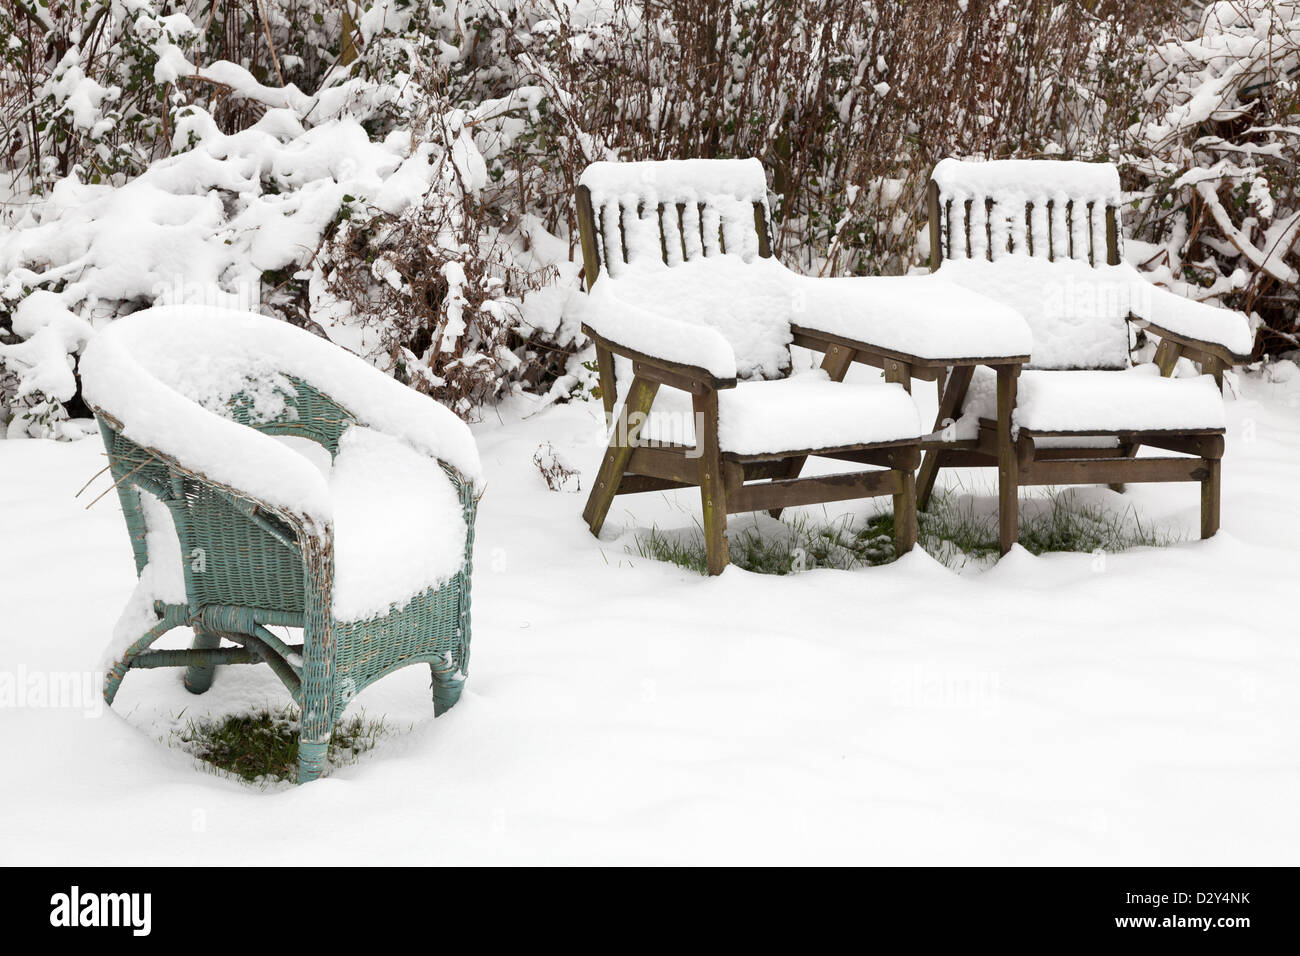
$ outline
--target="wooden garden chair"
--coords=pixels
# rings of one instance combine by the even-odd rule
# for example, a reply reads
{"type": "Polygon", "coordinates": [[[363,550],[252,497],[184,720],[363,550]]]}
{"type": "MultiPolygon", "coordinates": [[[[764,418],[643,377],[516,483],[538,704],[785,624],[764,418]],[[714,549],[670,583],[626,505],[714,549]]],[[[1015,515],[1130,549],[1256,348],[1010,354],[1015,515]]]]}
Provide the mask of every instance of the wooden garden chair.
{"type": "Polygon", "coordinates": [[[1201,484],[1201,535],[1208,538],[1218,530],[1225,417],[1219,388],[1223,369],[1248,358],[1253,341],[1246,316],[1191,301],[1152,285],[1121,259],[1120,185],[1114,165],[1059,161],[963,162],[949,159],[937,164],[927,190],[932,269],[950,281],[1016,308],[1031,326],[1034,342],[1025,371],[996,380],[956,368],[942,392],[936,430],[947,424],[949,441],[929,441],[918,481],[919,505],[926,508],[939,467],[998,467],[1001,550],[1005,553],[1017,539],[1017,494],[1019,486],[1141,482],[1194,481],[1201,484]],[[1137,365],[1130,359],[1130,324],[1161,340],[1152,364],[1137,365]],[[1203,376],[1171,378],[1180,356],[1199,363],[1203,376]],[[1014,440],[998,442],[1008,410],[1014,424],[1014,440]],[[1136,458],[1142,445],[1176,454],[1136,458]]]}
{"type": "Polygon", "coordinates": [[[332,729],[350,700],[366,685],[400,667],[421,663],[431,667],[435,715],[455,705],[461,693],[469,658],[471,557],[479,464],[471,433],[451,412],[321,338],[282,322],[251,314],[195,307],[156,308],[116,320],[95,336],[80,362],[85,395],[98,420],[131,541],[139,582],[117,626],[105,665],[104,695],[110,706],[128,669],[170,666],[186,667],[185,685],[196,694],[208,690],[216,665],[266,662],[300,707],[299,782],[321,774],[332,729]],[[152,644],[176,626],[194,629],[192,650],[153,649],[152,644]],[[302,628],[302,644],[290,644],[271,627],[302,628]]]}
{"type": "Polygon", "coordinates": [[[1015,313],[971,294],[957,297],[972,306],[969,323],[951,321],[952,287],[925,280],[865,287],[853,280],[817,279],[792,274],[771,257],[765,175],[758,160],[686,160],[661,162],[592,164],[583,174],[576,197],[587,294],[583,328],[596,344],[602,398],[613,432],[583,514],[593,533],[599,534],[615,495],[699,487],[709,574],[719,574],[727,564],[726,515],[883,495],[893,496],[896,552],[905,553],[915,544],[914,471],[919,461],[920,420],[908,391],[911,377],[932,378],[964,356],[1001,355],[992,361],[1020,362],[1028,351],[1028,331],[1015,313]],[[798,473],[809,456],[881,468],[801,478],[798,473]],[[841,380],[854,360],[886,369],[886,383],[848,384],[841,380]],[[823,354],[822,369],[792,375],[792,343],[823,354]]]}

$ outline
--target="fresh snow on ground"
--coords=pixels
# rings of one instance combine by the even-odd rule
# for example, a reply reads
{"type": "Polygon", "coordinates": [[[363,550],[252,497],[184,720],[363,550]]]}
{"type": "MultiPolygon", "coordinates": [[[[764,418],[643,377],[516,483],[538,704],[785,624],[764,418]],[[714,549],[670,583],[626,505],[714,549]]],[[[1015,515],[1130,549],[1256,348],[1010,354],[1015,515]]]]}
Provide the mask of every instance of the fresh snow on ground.
{"type": "MultiPolygon", "coordinates": [[[[1243,395],[1229,402],[1222,533],[1197,542],[1197,486],[1136,486],[1122,497],[1099,487],[1080,492],[1089,500],[1181,533],[1187,542],[1115,555],[1060,554],[1036,558],[1018,549],[990,570],[955,574],[919,550],[893,566],[768,577],[732,567],[715,580],[627,553],[637,530],[690,528],[698,519],[698,497],[687,493],[619,498],[601,540],[592,539],[578,515],[600,454],[603,413],[596,402],[537,408],[537,399],[516,400],[476,429],[487,484],[476,529],[473,660],[462,703],[435,722],[425,668],[408,668],[364,690],[349,712],[385,716],[393,732],[358,761],[307,787],[256,788],[204,771],[171,736],[190,719],[283,704],[287,695],[265,667],[227,667],[204,697],[187,694],[175,669],[129,672],[111,712],[100,708],[97,683],[84,689],[80,707],[39,707],[42,678],[93,671],[135,579],[115,495],[83,507],[109,485],[102,475],[79,500],[74,492],[104,464],[98,441],[0,441],[0,672],[3,676],[0,863],[254,863],[745,862],[1197,864],[1293,863],[1300,848],[1299,665],[1293,604],[1300,525],[1300,376],[1285,362],[1243,378],[1243,395]],[[555,456],[582,467],[582,494],[549,491],[531,459],[548,441],[555,456]]],[[[976,494],[976,507],[992,510],[990,475],[957,472],[940,479],[976,494]]]]}

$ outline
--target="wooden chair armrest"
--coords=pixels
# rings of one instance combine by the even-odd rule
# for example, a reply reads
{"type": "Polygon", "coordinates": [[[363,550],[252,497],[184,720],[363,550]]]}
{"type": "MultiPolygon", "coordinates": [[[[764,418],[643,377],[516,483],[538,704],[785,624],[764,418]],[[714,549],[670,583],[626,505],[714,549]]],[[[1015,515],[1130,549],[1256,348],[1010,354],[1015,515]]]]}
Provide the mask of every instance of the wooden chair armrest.
{"type": "Polygon", "coordinates": [[[1128,319],[1161,339],[1176,343],[1182,347],[1184,356],[1198,362],[1202,357],[1212,357],[1228,367],[1249,362],[1251,356],[1235,353],[1221,344],[1207,341],[1171,331],[1139,316],[1131,315],[1128,319]]]}
{"type": "Polygon", "coordinates": [[[656,382],[696,394],[703,394],[708,391],[736,387],[737,377],[721,378],[701,367],[669,360],[632,349],[601,335],[584,322],[582,329],[598,347],[631,360],[637,375],[656,382]]]}

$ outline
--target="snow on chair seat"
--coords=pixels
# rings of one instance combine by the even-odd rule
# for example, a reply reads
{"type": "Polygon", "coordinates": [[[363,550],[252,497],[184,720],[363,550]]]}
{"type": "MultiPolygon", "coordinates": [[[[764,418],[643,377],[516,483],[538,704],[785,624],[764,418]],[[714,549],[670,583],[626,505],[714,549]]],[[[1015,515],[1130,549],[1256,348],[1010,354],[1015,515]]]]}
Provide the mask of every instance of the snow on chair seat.
{"type": "Polygon", "coordinates": [[[946,158],[935,167],[927,193],[932,270],[953,284],[1016,308],[1031,328],[1033,339],[1028,371],[1002,385],[1018,432],[1015,454],[1001,454],[989,432],[998,398],[988,376],[955,377],[940,403],[964,413],[959,437],[928,449],[919,478],[919,506],[925,508],[939,468],[949,464],[997,466],[1002,547],[1004,553],[1016,539],[1017,487],[1022,484],[1108,483],[1119,491],[1124,481],[1195,481],[1201,484],[1201,534],[1206,538],[1218,530],[1224,413],[1218,388],[1224,368],[1249,356],[1252,338],[1246,316],[1184,299],[1147,283],[1133,267],[1121,261],[1120,180],[1115,166],[1067,161],[961,161],[946,158]],[[1154,363],[1134,368],[1129,350],[1130,321],[1161,340],[1154,363]],[[1189,380],[1172,378],[1179,356],[1198,362],[1208,375],[1189,380]],[[1136,458],[1142,444],[1193,457],[1189,458],[1136,458]]]}
{"type": "Polygon", "coordinates": [[[457,487],[437,462],[398,439],[369,428],[354,425],[343,431],[328,478],[334,513],[335,577],[331,613],[341,621],[363,621],[402,607],[422,591],[448,582],[464,565],[468,530],[462,511],[457,487]],[[400,521],[393,521],[393,502],[402,502],[400,521]]]}
{"type": "MultiPolygon", "coordinates": [[[[1013,421],[1018,428],[1032,434],[1058,435],[1092,435],[1122,432],[1167,432],[1176,433],[1222,431],[1226,425],[1222,400],[1212,378],[1205,376],[1181,379],[1164,379],[1153,365],[1145,365],[1118,371],[1062,371],[1026,370],[1020,375],[1013,421]]],[[[973,377],[962,411],[967,423],[995,418],[996,400],[994,376],[979,368],[973,377]]],[[[959,422],[959,431],[971,434],[970,429],[959,422]]]]}
{"type": "MultiPolygon", "coordinates": [[[[750,457],[785,454],[793,450],[819,451],[865,444],[916,441],[922,430],[914,401],[899,384],[849,384],[833,382],[823,370],[814,370],[769,382],[739,382],[735,388],[718,392],[718,445],[725,456],[750,457]]],[[[696,442],[694,413],[689,393],[663,387],[639,435],[644,441],[659,444],[681,444],[694,449],[696,442]]]]}
{"type": "Polygon", "coordinates": [[[595,285],[582,309],[592,327],[638,350],[703,365],[718,375],[771,379],[784,375],[789,369],[789,347],[798,328],[848,340],[861,339],[883,349],[927,359],[1028,354],[1033,341],[1030,330],[1016,309],[936,277],[813,277],[797,274],[770,257],[747,262],[737,255],[719,254],[670,267],[657,260],[647,260],[595,285]],[[652,311],[659,321],[642,318],[652,311]]]}
{"type": "Polygon", "coordinates": [[[299,781],[319,776],[334,722],[361,688],[403,665],[426,663],[432,672],[435,714],[459,700],[468,661],[470,558],[481,470],[469,429],[447,409],[320,337],[264,316],[200,307],[156,308],[115,321],[94,338],[81,361],[84,395],[97,416],[131,539],[139,581],[118,624],[106,663],[105,698],[111,703],[126,672],[133,667],[183,666],[189,690],[206,691],[217,664],[267,662],[302,709],[299,781]],[[153,642],[178,625],[194,628],[193,650],[152,650],[153,642]],[[302,627],[303,644],[288,644],[269,627],[302,627]],[[308,442],[324,454],[304,455],[291,445],[308,442]]]}

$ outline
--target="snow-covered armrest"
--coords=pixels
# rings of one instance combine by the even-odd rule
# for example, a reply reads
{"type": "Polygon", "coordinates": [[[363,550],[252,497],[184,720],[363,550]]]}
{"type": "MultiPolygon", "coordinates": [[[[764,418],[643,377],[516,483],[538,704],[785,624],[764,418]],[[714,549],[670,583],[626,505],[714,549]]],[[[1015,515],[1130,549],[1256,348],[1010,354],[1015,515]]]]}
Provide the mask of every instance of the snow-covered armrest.
{"type": "Polygon", "coordinates": [[[852,277],[818,278],[790,274],[789,281],[795,304],[793,323],[797,329],[811,330],[858,346],[929,362],[986,358],[1028,358],[1033,344],[1029,327],[1016,310],[942,278],[942,272],[933,276],[852,277]]]}
{"type": "Polygon", "coordinates": [[[726,338],[714,328],[677,319],[634,303],[619,293],[617,281],[605,279],[595,284],[590,294],[576,303],[585,332],[613,351],[628,358],[706,379],[715,388],[733,387],[736,383],[737,369],[735,353],[726,338]]]}
{"type": "Polygon", "coordinates": [[[1146,288],[1133,297],[1133,318],[1159,337],[1168,338],[1218,356],[1231,363],[1248,361],[1253,347],[1253,339],[1248,318],[1242,313],[1191,300],[1163,288],[1146,283],[1146,288]]]}
{"type": "Polygon", "coordinates": [[[468,427],[446,408],[394,380],[342,348],[295,326],[256,314],[196,306],[153,308],[115,321],[93,337],[79,363],[86,402],[120,425],[122,434],[136,444],[169,457],[185,469],[279,513],[306,519],[305,526],[320,530],[332,524],[331,496],[324,477],[312,462],[272,437],[228,418],[229,403],[239,395],[257,420],[293,419],[285,396],[297,394],[293,379],[309,384],[360,423],[400,439],[415,449],[445,463],[476,485],[482,480],[476,447],[468,427]]]}

